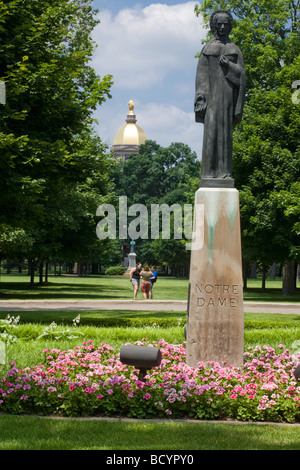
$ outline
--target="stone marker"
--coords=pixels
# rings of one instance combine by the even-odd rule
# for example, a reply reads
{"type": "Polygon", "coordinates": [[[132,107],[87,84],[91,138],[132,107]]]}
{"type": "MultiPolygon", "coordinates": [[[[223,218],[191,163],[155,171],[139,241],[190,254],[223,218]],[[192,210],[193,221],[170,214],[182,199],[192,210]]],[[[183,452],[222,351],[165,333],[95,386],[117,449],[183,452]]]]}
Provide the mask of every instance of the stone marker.
{"type": "Polygon", "coordinates": [[[187,326],[187,362],[189,366],[197,367],[198,362],[217,361],[216,362],[228,361],[230,365],[241,366],[243,361],[244,341],[242,273],[240,231],[239,195],[236,189],[201,188],[196,192],[195,201],[195,215],[194,226],[198,228],[192,243],[187,326]]]}
{"type": "Polygon", "coordinates": [[[128,256],[129,260],[129,264],[128,269],[130,272],[135,266],[136,268],[136,258],[135,247],[134,249],[136,242],[133,240],[131,240],[130,244],[131,250],[130,248],[130,252],[128,256]]]}
{"type": "Polygon", "coordinates": [[[137,256],[135,252],[135,248],[136,242],[133,240],[131,240],[130,245],[130,252],[128,255],[128,260],[129,260],[127,269],[125,273],[125,275],[129,275],[132,269],[136,267],[136,258],[137,256]]]}
{"type": "Polygon", "coordinates": [[[204,46],[199,58],[196,77],[195,120],[204,124],[204,133],[201,176],[199,188],[195,195],[194,226],[191,255],[188,311],[186,332],[187,342],[187,364],[196,368],[199,362],[215,361],[221,363],[225,361],[234,366],[241,366],[243,362],[244,342],[241,244],[239,202],[239,193],[234,187],[234,181],[231,174],[232,158],[232,137],[233,127],[241,121],[244,102],[245,86],[245,72],[241,51],[230,41],[229,36],[232,26],[232,15],[223,9],[212,13],[210,22],[213,39],[204,46]]]}

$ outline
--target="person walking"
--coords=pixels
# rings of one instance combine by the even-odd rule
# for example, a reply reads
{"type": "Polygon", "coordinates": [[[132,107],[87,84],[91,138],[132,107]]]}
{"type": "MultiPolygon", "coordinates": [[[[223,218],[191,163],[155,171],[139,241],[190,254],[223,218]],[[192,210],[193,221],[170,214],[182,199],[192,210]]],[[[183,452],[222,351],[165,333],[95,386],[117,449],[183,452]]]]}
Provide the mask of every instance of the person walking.
{"type": "Polygon", "coordinates": [[[134,301],[137,297],[137,294],[139,289],[140,281],[140,273],[142,268],[142,264],[140,263],[138,263],[135,268],[133,268],[130,272],[130,282],[132,283],[134,290],[134,301]]]}

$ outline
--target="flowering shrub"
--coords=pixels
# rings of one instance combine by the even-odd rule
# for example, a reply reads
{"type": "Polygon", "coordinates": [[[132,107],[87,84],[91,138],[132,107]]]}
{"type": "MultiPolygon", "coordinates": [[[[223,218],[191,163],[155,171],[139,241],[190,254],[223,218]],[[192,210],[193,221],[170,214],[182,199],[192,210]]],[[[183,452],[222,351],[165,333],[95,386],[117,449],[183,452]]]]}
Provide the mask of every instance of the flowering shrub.
{"type": "Polygon", "coordinates": [[[267,346],[251,348],[245,353],[243,369],[235,368],[225,363],[221,364],[211,362],[206,366],[200,362],[198,368],[189,367],[185,362],[186,356],[185,343],[178,345],[167,344],[164,340],[150,344],[145,339],[134,344],[159,347],[162,353],[162,361],[160,367],[152,369],[143,381],[139,380],[139,371],[133,367],[122,364],[112,348],[104,343],[97,347],[91,340],[70,350],[45,350],[45,364],[19,370],[15,363],[11,363],[11,369],[0,383],[0,410],[13,413],[38,413],[43,414],[58,413],[70,416],[96,415],[153,418],[234,419],[246,421],[277,421],[300,422],[300,386],[293,375],[297,362],[290,352],[280,344],[277,351],[267,346]]]}

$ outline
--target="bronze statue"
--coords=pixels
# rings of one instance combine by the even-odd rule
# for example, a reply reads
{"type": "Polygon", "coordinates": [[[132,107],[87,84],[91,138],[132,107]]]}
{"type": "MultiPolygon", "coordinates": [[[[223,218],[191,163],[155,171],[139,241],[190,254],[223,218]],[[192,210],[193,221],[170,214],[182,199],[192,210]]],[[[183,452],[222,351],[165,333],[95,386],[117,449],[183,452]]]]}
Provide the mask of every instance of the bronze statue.
{"type": "Polygon", "coordinates": [[[217,10],[210,17],[210,27],[214,38],[204,46],[199,58],[196,77],[195,116],[196,122],[204,123],[204,130],[200,187],[234,187],[234,181],[231,174],[232,164],[232,139],[233,127],[241,121],[245,95],[245,74],[243,58],[240,50],[229,38],[233,22],[231,13],[225,10],[217,10]]]}

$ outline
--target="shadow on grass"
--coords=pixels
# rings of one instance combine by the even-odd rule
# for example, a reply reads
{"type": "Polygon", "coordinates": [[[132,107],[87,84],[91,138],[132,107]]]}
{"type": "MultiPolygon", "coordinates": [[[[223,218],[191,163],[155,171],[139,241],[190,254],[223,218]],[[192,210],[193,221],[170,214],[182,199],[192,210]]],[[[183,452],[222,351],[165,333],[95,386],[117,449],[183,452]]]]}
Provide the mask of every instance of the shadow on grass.
{"type": "MultiPolygon", "coordinates": [[[[45,324],[49,324],[54,321],[57,324],[68,326],[72,325],[74,318],[80,315],[80,326],[111,327],[138,327],[149,326],[156,327],[179,326],[184,326],[186,322],[186,313],[181,311],[179,312],[154,311],[110,310],[67,310],[51,311],[42,311],[0,311],[0,319],[6,318],[8,314],[15,317],[20,316],[20,324],[32,323],[45,324]]],[[[300,320],[300,316],[291,314],[249,314],[245,313],[245,329],[250,330],[268,328],[284,328],[298,327],[300,320]]]]}
{"type": "Polygon", "coordinates": [[[113,289],[106,286],[97,284],[73,283],[48,283],[45,285],[40,285],[36,284],[32,286],[27,282],[6,282],[2,284],[0,282],[0,299],[7,299],[11,298],[18,299],[94,299],[113,299],[117,297],[124,297],[125,292],[132,295],[131,289],[128,288],[132,286],[123,287],[119,286],[113,289]]]}
{"type": "Polygon", "coordinates": [[[156,320],[166,320],[167,323],[175,323],[181,319],[185,320],[186,316],[185,312],[145,311],[123,311],[116,310],[114,311],[97,311],[89,310],[63,311],[9,311],[0,311],[0,319],[6,318],[8,314],[11,316],[20,316],[20,323],[24,324],[27,323],[50,323],[54,321],[58,324],[72,325],[74,318],[80,315],[80,325],[85,326],[89,325],[98,326],[121,326],[119,327],[129,326],[132,322],[143,325],[143,321],[154,325],[156,320]]]}
{"type": "MultiPolygon", "coordinates": [[[[9,299],[58,299],[75,299],[89,299],[93,300],[98,299],[131,299],[133,290],[128,278],[120,276],[110,277],[89,276],[84,278],[80,278],[72,276],[52,277],[49,278],[49,283],[40,285],[36,283],[31,288],[28,275],[25,282],[23,277],[14,276],[14,279],[9,279],[8,275],[0,279],[0,299],[4,300],[9,299]]],[[[264,292],[260,287],[249,286],[244,292],[244,301],[263,302],[300,302],[300,287],[297,288],[293,296],[283,296],[281,292],[281,285],[277,287],[267,287],[264,292]]],[[[163,281],[155,287],[155,297],[160,299],[187,300],[188,282],[184,283],[180,280],[173,280],[162,279],[163,281]]]]}
{"type": "Polygon", "coordinates": [[[290,296],[283,296],[281,293],[281,289],[277,288],[266,288],[264,292],[258,288],[249,288],[243,292],[245,301],[261,302],[259,301],[265,302],[263,301],[270,302],[300,302],[300,290],[298,287],[295,291],[294,295],[290,296]]]}
{"type": "MultiPolygon", "coordinates": [[[[128,422],[120,420],[111,421],[94,419],[76,419],[29,416],[4,415],[1,416],[0,443],[0,450],[102,450],[114,452],[120,450],[135,451],[142,450],[150,450],[163,451],[162,463],[167,463],[165,455],[167,449],[174,452],[188,450],[299,450],[299,428],[290,426],[262,425],[257,425],[253,423],[229,423],[189,422],[185,423],[164,420],[153,422],[145,420],[128,422]],[[33,431],[28,433],[28,428],[33,431]]],[[[100,465],[107,464],[107,452],[99,456],[100,465]]],[[[200,455],[195,455],[195,465],[200,463],[201,459],[200,455]]]]}

